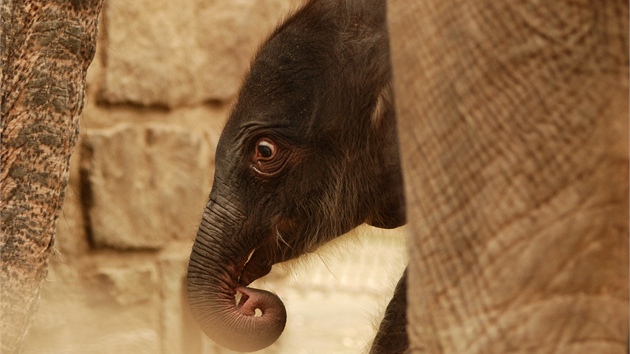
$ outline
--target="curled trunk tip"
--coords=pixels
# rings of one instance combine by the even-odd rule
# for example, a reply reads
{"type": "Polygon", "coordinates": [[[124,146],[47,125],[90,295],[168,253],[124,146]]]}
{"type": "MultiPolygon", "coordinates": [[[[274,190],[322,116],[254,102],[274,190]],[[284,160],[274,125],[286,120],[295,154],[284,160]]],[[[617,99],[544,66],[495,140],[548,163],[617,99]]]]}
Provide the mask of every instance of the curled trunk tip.
{"type": "Polygon", "coordinates": [[[216,343],[228,349],[241,352],[248,352],[260,350],[274,343],[279,337],[283,331],[286,323],[286,308],[278,296],[267,291],[244,287],[237,287],[233,293],[226,292],[226,284],[218,284],[212,281],[201,281],[195,268],[189,268],[187,286],[187,294],[191,310],[204,333],[216,343]],[[237,290],[242,295],[237,304],[235,297],[237,290]]]}

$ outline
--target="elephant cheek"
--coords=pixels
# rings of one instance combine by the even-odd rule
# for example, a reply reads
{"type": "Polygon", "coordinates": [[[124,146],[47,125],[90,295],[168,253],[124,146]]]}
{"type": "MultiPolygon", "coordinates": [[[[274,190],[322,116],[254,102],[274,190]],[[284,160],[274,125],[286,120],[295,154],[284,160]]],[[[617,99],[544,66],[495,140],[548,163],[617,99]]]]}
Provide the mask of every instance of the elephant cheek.
{"type": "MultiPolygon", "coordinates": [[[[240,286],[239,278],[248,257],[255,245],[238,247],[234,247],[234,240],[240,238],[219,225],[227,224],[214,222],[226,213],[216,211],[217,205],[210,202],[204,214],[192,251],[188,268],[186,285],[188,301],[193,315],[206,335],[220,345],[232,350],[241,351],[254,351],[262,349],[273,343],[283,331],[286,320],[286,310],[281,300],[275,295],[269,292],[240,286]]],[[[237,227],[229,229],[241,229],[237,227]]]]}

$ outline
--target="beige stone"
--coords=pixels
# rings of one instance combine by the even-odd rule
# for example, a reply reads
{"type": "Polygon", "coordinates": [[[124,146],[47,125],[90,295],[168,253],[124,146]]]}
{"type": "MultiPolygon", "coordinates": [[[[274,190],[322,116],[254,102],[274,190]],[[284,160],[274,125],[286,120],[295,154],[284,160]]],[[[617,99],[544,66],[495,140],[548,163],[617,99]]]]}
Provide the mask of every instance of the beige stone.
{"type": "Polygon", "coordinates": [[[171,125],[151,124],[142,126],[121,124],[113,128],[88,131],[82,145],[82,166],[89,192],[86,196],[92,241],[95,247],[111,247],[121,249],[151,249],[160,248],[172,239],[193,239],[208,192],[206,187],[210,172],[210,157],[206,139],[203,133],[171,125]]]}
{"type": "Polygon", "coordinates": [[[95,273],[93,282],[97,283],[97,287],[101,290],[99,295],[110,297],[118,304],[123,306],[127,306],[138,303],[150,301],[158,289],[158,276],[154,265],[110,266],[105,265],[98,268],[95,273]]]}
{"type": "Polygon", "coordinates": [[[137,0],[130,2],[119,2],[107,3],[104,10],[104,28],[107,34],[104,57],[105,70],[99,100],[111,103],[129,103],[173,107],[213,100],[225,100],[235,94],[250,60],[259,45],[275,26],[300,1],[294,0],[266,0],[262,1],[240,0],[185,0],[181,1],[159,0],[137,0]]]}

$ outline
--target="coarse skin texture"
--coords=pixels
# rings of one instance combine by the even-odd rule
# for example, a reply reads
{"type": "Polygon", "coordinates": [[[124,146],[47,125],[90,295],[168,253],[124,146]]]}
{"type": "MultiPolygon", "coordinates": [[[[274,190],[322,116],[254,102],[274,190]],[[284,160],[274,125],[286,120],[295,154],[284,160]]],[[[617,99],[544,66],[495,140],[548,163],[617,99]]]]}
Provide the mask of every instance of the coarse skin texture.
{"type": "Polygon", "coordinates": [[[60,212],[68,180],[69,160],[78,135],[78,119],[83,106],[86,72],[95,52],[98,15],[102,7],[102,0],[68,1],[8,1],[0,4],[0,16],[2,20],[2,73],[0,77],[2,95],[1,108],[1,154],[2,168],[0,174],[2,207],[1,214],[0,249],[0,353],[18,353],[37,307],[40,286],[47,273],[47,262],[54,239],[55,226],[60,212]]]}
{"type": "Polygon", "coordinates": [[[393,0],[388,3],[388,10],[398,123],[411,233],[408,287],[408,331],[411,353],[627,353],[628,337],[628,1],[455,1],[433,0],[412,2],[393,0]]]}
{"type": "Polygon", "coordinates": [[[207,335],[222,346],[241,351],[259,350],[273,343],[282,332],[286,318],[284,307],[277,295],[244,287],[267,274],[273,264],[295,258],[363,223],[391,229],[405,223],[405,207],[397,141],[384,2],[342,1],[310,1],[275,30],[256,55],[217,146],[215,179],[191,255],[187,278],[188,299],[193,313],[207,335]],[[237,305],[234,299],[237,290],[245,294],[237,305]],[[254,317],[256,307],[263,313],[254,317]]]}

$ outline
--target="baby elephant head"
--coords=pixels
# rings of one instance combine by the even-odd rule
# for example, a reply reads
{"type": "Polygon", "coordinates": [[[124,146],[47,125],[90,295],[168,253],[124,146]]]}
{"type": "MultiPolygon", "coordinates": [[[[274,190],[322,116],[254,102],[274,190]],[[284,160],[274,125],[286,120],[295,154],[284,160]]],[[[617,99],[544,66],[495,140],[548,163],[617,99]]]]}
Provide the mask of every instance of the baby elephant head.
{"type": "Polygon", "coordinates": [[[283,330],[286,318],[285,308],[277,295],[245,286],[269,272],[272,265],[314,250],[320,245],[364,223],[385,228],[397,227],[405,223],[402,177],[399,160],[384,5],[377,2],[359,7],[342,5],[342,1],[311,1],[276,29],[255,57],[217,146],[215,178],[192,251],[187,278],[187,291],[192,311],[206,334],[220,345],[239,351],[259,350],[273,343],[283,330]]]}

